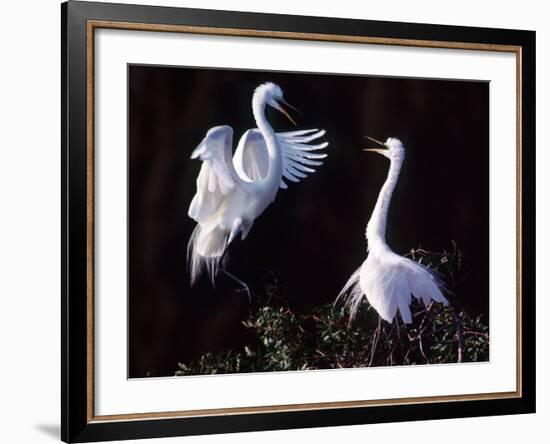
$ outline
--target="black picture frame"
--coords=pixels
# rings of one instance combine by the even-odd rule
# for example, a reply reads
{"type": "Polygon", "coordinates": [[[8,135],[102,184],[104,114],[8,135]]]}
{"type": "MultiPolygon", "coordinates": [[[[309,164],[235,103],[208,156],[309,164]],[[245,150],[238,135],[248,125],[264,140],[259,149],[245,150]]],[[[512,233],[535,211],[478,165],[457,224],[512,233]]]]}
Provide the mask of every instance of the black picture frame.
{"type": "Polygon", "coordinates": [[[82,442],[299,428],[528,413],[535,411],[535,31],[525,31],[373,21],[146,6],[70,1],[61,5],[62,102],[62,158],[61,162],[62,220],[62,326],[61,438],[66,442],[82,442]],[[439,42],[460,42],[464,44],[507,45],[518,47],[521,56],[520,75],[521,79],[520,108],[521,133],[519,139],[521,181],[516,198],[520,198],[521,279],[518,290],[521,294],[520,321],[520,372],[521,394],[508,398],[379,405],[284,411],[240,413],[225,415],[96,421],[90,413],[89,376],[93,369],[88,358],[90,337],[93,332],[89,312],[89,230],[88,221],[90,216],[87,147],[89,143],[87,81],[89,74],[87,43],[90,20],[263,31],[323,35],[439,42]]]}

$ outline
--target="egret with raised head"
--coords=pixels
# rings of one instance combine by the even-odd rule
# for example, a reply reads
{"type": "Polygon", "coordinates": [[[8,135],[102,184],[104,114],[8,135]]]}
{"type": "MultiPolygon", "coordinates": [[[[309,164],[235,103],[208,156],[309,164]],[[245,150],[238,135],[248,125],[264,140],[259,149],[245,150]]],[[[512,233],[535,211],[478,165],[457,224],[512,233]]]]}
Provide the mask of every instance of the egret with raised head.
{"type": "Polygon", "coordinates": [[[447,305],[448,303],[441,290],[442,284],[431,270],[412,260],[395,253],[386,242],[386,230],[387,218],[392,195],[397,183],[405,156],[405,149],[401,141],[395,138],[388,138],[385,143],[369,137],[367,138],[381,146],[364,150],[383,155],[390,160],[389,172],[380,192],[366,230],[366,236],[368,247],[368,256],[361,266],[353,273],[340,293],[337,299],[343,298],[350,309],[350,320],[354,318],[360,303],[365,296],[368,302],[384,320],[391,323],[396,316],[398,309],[404,324],[413,322],[410,307],[413,295],[427,306],[432,300],[447,305]]]}

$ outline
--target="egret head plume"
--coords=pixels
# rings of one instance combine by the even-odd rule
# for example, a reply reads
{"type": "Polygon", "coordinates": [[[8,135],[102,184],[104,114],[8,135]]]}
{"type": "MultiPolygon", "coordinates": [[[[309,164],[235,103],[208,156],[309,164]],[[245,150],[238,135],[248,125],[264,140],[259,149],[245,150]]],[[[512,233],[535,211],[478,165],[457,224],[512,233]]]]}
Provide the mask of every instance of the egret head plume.
{"type": "Polygon", "coordinates": [[[288,103],[284,98],[282,89],[277,84],[270,82],[266,82],[257,87],[253,97],[259,99],[270,106],[278,110],[296,126],[297,125],[294,119],[290,115],[283,105],[295,111],[301,112],[288,103]]]}

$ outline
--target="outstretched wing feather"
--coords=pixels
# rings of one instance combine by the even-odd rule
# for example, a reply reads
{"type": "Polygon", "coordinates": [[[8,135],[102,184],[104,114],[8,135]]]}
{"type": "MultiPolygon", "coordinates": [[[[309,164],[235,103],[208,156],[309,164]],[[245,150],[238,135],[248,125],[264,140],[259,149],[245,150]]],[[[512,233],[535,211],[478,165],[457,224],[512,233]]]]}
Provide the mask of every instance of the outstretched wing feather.
{"type": "Polygon", "coordinates": [[[283,159],[283,178],[293,182],[298,182],[309,174],[314,173],[316,170],[308,166],[320,166],[323,162],[319,160],[327,157],[327,153],[312,153],[312,151],[317,151],[328,147],[328,142],[313,145],[308,143],[318,139],[324,136],[326,132],[322,130],[313,129],[307,130],[277,133],[278,140],[281,148],[283,159]]]}
{"type": "Polygon", "coordinates": [[[293,143],[308,143],[314,140],[318,139],[326,134],[326,130],[319,130],[315,129],[310,131],[307,135],[292,133],[278,133],[278,136],[286,140],[290,140],[293,143]]]}

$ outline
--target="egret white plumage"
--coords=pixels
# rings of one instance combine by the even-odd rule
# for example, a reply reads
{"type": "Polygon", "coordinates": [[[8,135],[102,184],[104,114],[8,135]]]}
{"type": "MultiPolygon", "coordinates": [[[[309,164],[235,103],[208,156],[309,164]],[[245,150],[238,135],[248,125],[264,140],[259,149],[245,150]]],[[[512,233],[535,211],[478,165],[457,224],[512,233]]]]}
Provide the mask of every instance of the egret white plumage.
{"type": "Polygon", "coordinates": [[[229,126],[212,127],[190,157],[194,159],[199,158],[203,163],[197,179],[197,190],[189,208],[188,215],[198,223],[188,243],[188,257],[192,285],[203,270],[207,270],[213,282],[219,269],[243,287],[251,298],[248,286],[225,269],[224,260],[228,245],[240,236],[243,241],[249,233],[254,222],[275,199],[279,188],[287,189],[285,181],[298,182],[315,171],[312,167],[321,165],[327,154],[315,152],[325,148],[329,143],[309,144],[324,135],[326,131],[314,129],[275,133],[265,115],[265,106],[269,105],[284,114],[292,123],[297,125],[282,105],[292,108],[284,99],[281,87],[270,82],[257,86],[252,98],[252,109],[257,128],[245,131],[232,158],[233,129],[229,126]]]}
{"type": "Polygon", "coordinates": [[[383,143],[369,137],[368,139],[382,146],[384,148],[371,148],[364,150],[380,154],[390,159],[390,166],[386,181],[382,187],[366,229],[366,237],[368,245],[368,256],[361,266],[351,276],[337,298],[344,298],[350,309],[350,321],[354,317],[364,296],[382,319],[392,323],[398,309],[404,323],[412,323],[410,306],[413,296],[422,301],[427,306],[432,300],[447,305],[448,303],[441,290],[442,285],[434,273],[422,265],[408,258],[399,255],[392,251],[385,239],[388,212],[392,195],[396,185],[405,156],[405,150],[401,141],[395,138],[389,138],[383,143]]]}

